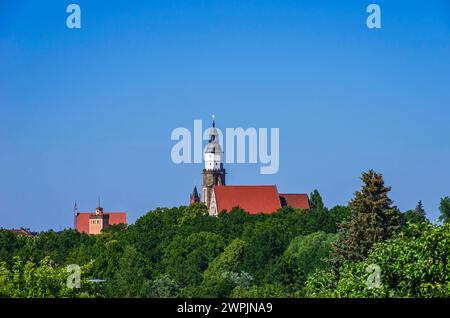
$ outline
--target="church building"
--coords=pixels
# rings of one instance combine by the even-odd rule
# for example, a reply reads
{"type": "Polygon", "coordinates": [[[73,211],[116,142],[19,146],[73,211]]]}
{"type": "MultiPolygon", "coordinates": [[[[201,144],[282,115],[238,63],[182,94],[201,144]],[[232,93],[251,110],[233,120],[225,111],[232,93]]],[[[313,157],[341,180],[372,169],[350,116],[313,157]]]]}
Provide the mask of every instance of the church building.
{"type": "Polygon", "coordinates": [[[309,199],[307,194],[300,194],[296,193],[288,194],[280,194],[275,185],[226,185],[225,178],[226,173],[223,163],[223,152],[219,143],[219,135],[215,125],[215,120],[213,115],[212,127],[209,132],[210,139],[205,151],[204,156],[203,182],[201,195],[201,199],[195,186],[190,198],[190,203],[202,202],[206,205],[211,216],[216,216],[221,212],[225,210],[229,212],[233,207],[240,207],[251,214],[262,213],[272,213],[284,206],[289,206],[299,209],[309,209],[309,199]]]}
{"type": "Polygon", "coordinates": [[[89,234],[95,235],[100,234],[103,229],[111,225],[123,224],[127,224],[126,217],[126,212],[104,212],[99,202],[98,206],[94,212],[78,212],[78,208],[76,202],[74,208],[75,227],[77,231],[89,234]]]}

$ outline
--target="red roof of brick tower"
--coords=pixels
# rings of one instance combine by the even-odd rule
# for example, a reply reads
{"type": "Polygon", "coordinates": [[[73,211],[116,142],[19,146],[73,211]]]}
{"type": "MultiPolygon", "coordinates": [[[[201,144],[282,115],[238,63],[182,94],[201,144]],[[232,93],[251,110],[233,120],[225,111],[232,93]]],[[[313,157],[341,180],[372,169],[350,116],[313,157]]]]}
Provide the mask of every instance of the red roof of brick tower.
{"type": "MultiPolygon", "coordinates": [[[[95,216],[95,212],[78,212],[76,216],[76,229],[80,232],[89,233],[89,220],[91,216],[95,216]]],[[[121,223],[125,224],[127,223],[126,216],[127,212],[105,212],[103,214],[108,221],[107,226],[112,225],[121,224],[121,223]]]]}

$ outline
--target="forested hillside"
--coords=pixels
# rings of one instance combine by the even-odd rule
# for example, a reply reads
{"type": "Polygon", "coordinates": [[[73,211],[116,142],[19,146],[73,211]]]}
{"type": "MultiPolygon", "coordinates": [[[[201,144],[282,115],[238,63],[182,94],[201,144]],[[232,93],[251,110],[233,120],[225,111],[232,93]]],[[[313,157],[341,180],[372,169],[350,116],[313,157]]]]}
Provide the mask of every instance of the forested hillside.
{"type": "Polygon", "coordinates": [[[238,208],[215,217],[208,217],[206,207],[201,204],[171,208],[162,208],[150,211],[129,226],[111,226],[97,236],[89,236],[70,229],[57,233],[48,230],[34,237],[23,237],[4,230],[0,231],[0,297],[446,297],[450,296],[450,197],[443,197],[440,208],[442,225],[430,224],[420,201],[414,210],[399,212],[389,197],[390,188],[385,186],[381,175],[369,170],[361,176],[362,186],[347,206],[325,207],[318,191],[311,193],[311,210],[300,210],[284,207],[275,213],[251,215],[238,208]],[[69,288],[66,284],[68,273],[65,267],[70,264],[78,264],[81,268],[81,288],[69,288]],[[379,269],[379,283],[374,275],[375,268],[379,269]]]}

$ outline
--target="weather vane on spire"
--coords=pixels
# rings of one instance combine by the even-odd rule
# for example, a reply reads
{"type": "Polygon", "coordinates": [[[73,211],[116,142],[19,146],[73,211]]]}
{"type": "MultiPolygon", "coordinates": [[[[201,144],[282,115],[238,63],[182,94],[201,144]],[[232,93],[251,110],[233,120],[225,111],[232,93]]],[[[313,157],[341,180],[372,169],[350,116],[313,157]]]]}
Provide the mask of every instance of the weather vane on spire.
{"type": "Polygon", "coordinates": [[[215,114],[212,114],[212,127],[215,128],[215,114]]]}

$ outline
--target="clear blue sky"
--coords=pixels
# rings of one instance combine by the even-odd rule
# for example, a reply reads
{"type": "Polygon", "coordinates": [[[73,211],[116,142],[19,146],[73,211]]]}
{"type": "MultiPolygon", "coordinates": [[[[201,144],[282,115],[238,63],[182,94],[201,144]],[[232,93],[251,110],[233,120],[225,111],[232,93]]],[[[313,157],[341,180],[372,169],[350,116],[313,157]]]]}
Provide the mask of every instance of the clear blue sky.
{"type": "Polygon", "coordinates": [[[201,164],[175,165],[170,158],[172,128],[181,127],[192,128],[194,119],[210,120],[211,113],[216,113],[218,127],[280,127],[280,171],[274,175],[259,175],[259,165],[228,165],[228,184],[277,184],[280,192],[310,192],[315,188],[319,189],[327,205],[345,204],[360,186],[360,172],[372,168],[384,174],[386,183],[393,188],[391,197],[402,210],[413,208],[419,199],[423,201],[429,217],[435,220],[440,197],[450,194],[450,1],[376,1],[382,8],[382,30],[369,30],[365,25],[367,1],[230,1],[85,1],[1,1],[0,6],[0,227],[29,227],[33,230],[62,229],[72,225],[72,205],[77,200],[81,210],[94,210],[99,194],[106,210],[127,210],[130,222],[154,207],[186,204],[194,183],[201,184],[201,164]],[[66,27],[66,6],[72,2],[80,4],[82,12],[82,30],[71,30],[66,27]]]}

